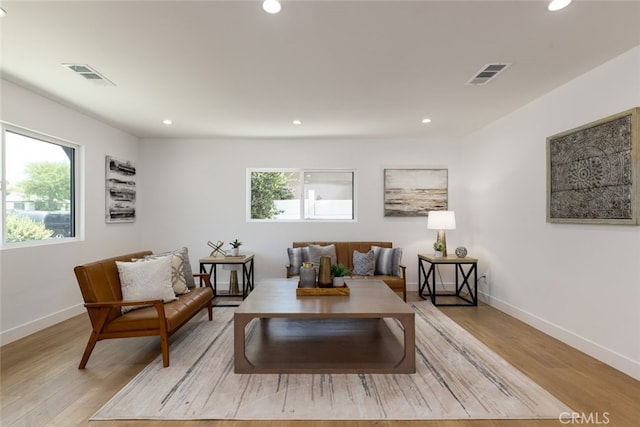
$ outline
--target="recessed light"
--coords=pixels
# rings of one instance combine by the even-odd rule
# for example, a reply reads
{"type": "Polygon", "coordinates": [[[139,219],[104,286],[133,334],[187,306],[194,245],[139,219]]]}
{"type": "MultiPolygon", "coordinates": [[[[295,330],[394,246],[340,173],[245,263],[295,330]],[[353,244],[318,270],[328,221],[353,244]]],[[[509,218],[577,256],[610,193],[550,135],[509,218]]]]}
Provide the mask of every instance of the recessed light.
{"type": "Polygon", "coordinates": [[[423,120],[422,118],[422,123],[426,124],[431,123],[431,119],[429,118],[424,118],[423,120]]]}
{"type": "Polygon", "coordinates": [[[568,6],[572,1],[573,0],[553,0],[549,3],[548,7],[548,11],[557,11],[562,9],[568,6]]]}
{"type": "Polygon", "coordinates": [[[173,123],[174,122],[170,119],[164,119],[162,122],[163,124],[168,125],[172,125],[173,123]]]}
{"type": "Polygon", "coordinates": [[[293,120],[292,124],[293,123],[295,125],[301,125],[302,123],[302,121],[300,120],[293,120]]]}
{"type": "Polygon", "coordinates": [[[277,0],[265,0],[262,6],[264,10],[268,13],[272,14],[276,14],[280,12],[282,7],[279,1],[277,0]]]}

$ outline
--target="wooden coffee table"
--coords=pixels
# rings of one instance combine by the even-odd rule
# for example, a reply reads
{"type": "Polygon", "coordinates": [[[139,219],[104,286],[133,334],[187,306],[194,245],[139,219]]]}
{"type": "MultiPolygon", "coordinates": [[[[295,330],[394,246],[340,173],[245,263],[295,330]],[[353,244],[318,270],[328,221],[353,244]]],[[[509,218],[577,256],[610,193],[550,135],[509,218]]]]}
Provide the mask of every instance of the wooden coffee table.
{"type": "Polygon", "coordinates": [[[297,282],[283,279],[261,282],[240,305],[234,314],[234,361],[236,373],[415,373],[415,312],[380,280],[357,279],[345,280],[350,289],[350,296],[296,296],[297,282]]]}

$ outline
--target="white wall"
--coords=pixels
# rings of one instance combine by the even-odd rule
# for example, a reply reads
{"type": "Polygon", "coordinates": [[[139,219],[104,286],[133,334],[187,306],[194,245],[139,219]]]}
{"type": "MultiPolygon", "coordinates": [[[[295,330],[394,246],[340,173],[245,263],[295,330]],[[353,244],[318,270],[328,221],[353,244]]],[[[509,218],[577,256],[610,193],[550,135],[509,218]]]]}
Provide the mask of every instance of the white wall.
{"type": "Polygon", "coordinates": [[[490,265],[490,283],[482,288],[491,304],[631,375],[640,380],[640,226],[550,224],[546,222],[546,137],[640,105],[640,46],[582,76],[464,139],[463,147],[469,172],[469,202],[474,212],[472,227],[475,246],[483,260],[490,265]]]}
{"type": "Polygon", "coordinates": [[[138,157],[138,139],[9,82],[1,79],[1,120],[16,125],[63,139],[81,146],[79,158],[84,170],[82,197],[85,202],[83,227],[84,238],[44,245],[0,250],[0,343],[5,344],[85,311],[82,305],[82,298],[73,271],[74,265],[142,248],[138,242],[139,224],[105,224],[105,154],[136,161],[138,157]]]}
{"type": "MultiPolygon", "coordinates": [[[[403,262],[407,265],[408,281],[417,290],[417,253],[431,252],[436,232],[426,229],[426,218],[385,218],[383,214],[383,172],[384,168],[431,167],[449,169],[449,201],[451,209],[463,211],[464,200],[462,196],[464,179],[460,165],[458,145],[449,141],[429,141],[426,137],[424,141],[353,140],[141,140],[141,162],[145,170],[140,187],[144,200],[141,209],[141,227],[146,244],[155,251],[171,249],[177,245],[185,245],[189,248],[192,265],[198,269],[198,258],[209,255],[208,240],[223,240],[226,244],[236,238],[245,243],[241,250],[256,252],[255,271],[257,281],[265,278],[284,277],[287,260],[286,249],[294,241],[317,240],[372,240],[391,241],[395,246],[403,248],[403,262]],[[246,169],[261,167],[302,168],[356,168],[358,222],[306,223],[259,223],[246,221],[246,169]]],[[[458,229],[448,233],[449,246],[467,244],[464,239],[468,218],[460,214],[458,229]]],[[[228,281],[227,275],[219,274],[219,281],[228,281]]]]}

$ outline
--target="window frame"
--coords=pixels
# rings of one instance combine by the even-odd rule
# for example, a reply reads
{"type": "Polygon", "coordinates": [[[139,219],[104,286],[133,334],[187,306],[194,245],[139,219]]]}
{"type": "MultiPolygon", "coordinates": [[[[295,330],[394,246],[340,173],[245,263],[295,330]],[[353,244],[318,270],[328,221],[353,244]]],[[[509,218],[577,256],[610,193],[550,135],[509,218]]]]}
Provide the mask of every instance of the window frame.
{"type": "Polygon", "coordinates": [[[357,170],[354,168],[274,168],[246,168],[246,221],[257,223],[261,222],[276,223],[324,223],[347,222],[357,222],[357,170]],[[287,173],[296,172],[300,174],[301,180],[304,180],[305,173],[352,173],[352,196],[351,200],[352,206],[352,218],[339,218],[335,219],[327,218],[305,218],[304,200],[305,189],[305,185],[303,181],[301,185],[302,193],[300,200],[300,217],[296,219],[289,218],[287,219],[273,219],[251,218],[251,192],[252,188],[251,177],[253,172],[282,172],[287,173]]]}
{"type": "Polygon", "coordinates": [[[0,232],[0,250],[16,248],[43,246],[81,240],[82,231],[81,216],[81,169],[83,162],[83,150],[82,146],[67,140],[37,131],[29,129],[4,121],[0,121],[0,208],[0,232]],[[6,227],[7,212],[6,199],[6,136],[7,132],[34,139],[47,143],[71,149],[73,154],[70,160],[70,183],[71,187],[70,196],[71,229],[73,234],[67,237],[51,238],[18,242],[6,242],[6,227]]]}

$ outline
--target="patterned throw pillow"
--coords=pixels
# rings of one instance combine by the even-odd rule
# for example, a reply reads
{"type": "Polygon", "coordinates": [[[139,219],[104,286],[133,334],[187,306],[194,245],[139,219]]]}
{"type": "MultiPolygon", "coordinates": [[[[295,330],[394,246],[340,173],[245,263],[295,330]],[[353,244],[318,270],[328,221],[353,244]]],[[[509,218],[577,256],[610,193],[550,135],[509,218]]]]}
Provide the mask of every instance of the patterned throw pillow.
{"type": "Polygon", "coordinates": [[[353,256],[353,275],[374,275],[375,269],[375,254],[373,250],[366,253],[362,253],[354,249],[353,256]]]}
{"type": "Polygon", "coordinates": [[[144,257],[144,260],[155,259],[167,256],[171,256],[172,264],[172,283],[175,294],[179,295],[188,293],[190,288],[195,288],[195,283],[189,260],[188,250],[185,246],[183,248],[173,251],[156,254],[148,255],[144,257]]]}
{"type": "Polygon", "coordinates": [[[375,275],[382,275],[401,276],[401,269],[400,269],[402,253],[402,248],[384,248],[376,246],[371,247],[375,254],[375,275]]]}
{"type": "Polygon", "coordinates": [[[295,248],[287,248],[287,251],[289,259],[289,276],[295,276],[300,274],[300,268],[303,262],[309,261],[309,251],[308,247],[299,247],[295,248]]]}
{"type": "MultiPolygon", "coordinates": [[[[173,301],[177,299],[174,292],[171,280],[172,261],[170,256],[166,256],[155,259],[147,260],[143,262],[126,262],[116,261],[116,265],[118,270],[123,298],[123,301],[161,299],[165,302],[173,301]]],[[[120,309],[123,314],[134,309],[142,307],[143,306],[127,306],[120,309]]]]}
{"type": "Polygon", "coordinates": [[[320,264],[320,258],[323,256],[329,256],[331,259],[331,264],[337,264],[337,257],[334,243],[326,246],[314,245],[309,245],[309,261],[314,263],[314,268],[318,271],[320,264]]]}

